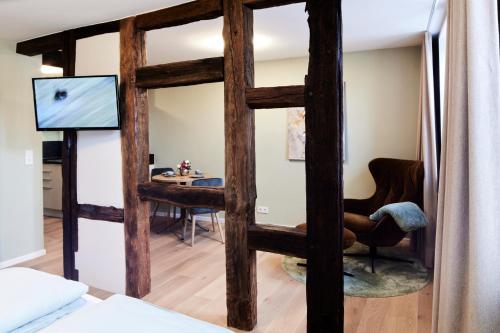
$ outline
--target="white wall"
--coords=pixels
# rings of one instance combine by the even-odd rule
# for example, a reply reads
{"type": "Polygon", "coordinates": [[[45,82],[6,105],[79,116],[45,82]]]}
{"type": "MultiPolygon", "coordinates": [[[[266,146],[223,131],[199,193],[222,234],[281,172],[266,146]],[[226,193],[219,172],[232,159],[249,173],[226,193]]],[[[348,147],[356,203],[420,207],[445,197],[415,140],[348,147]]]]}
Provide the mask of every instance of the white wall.
{"type": "Polygon", "coordinates": [[[43,230],[42,167],[41,134],[36,132],[31,83],[31,78],[40,76],[41,57],[26,57],[15,53],[15,42],[0,41],[0,268],[27,259],[43,254],[43,230]],[[25,165],[25,150],[33,150],[34,165],[25,165]]]}
{"type": "MultiPolygon", "coordinates": [[[[77,184],[77,198],[79,204],[90,204],[102,206],[112,206],[123,209],[122,167],[120,131],[82,131],[78,133],[77,184]]],[[[80,280],[94,287],[118,293],[125,293],[125,251],[124,228],[123,224],[103,221],[88,220],[80,218],[78,222],[79,234],[79,249],[76,255],[76,267],[79,271],[80,280]]],[[[76,63],[75,71],[77,75],[96,75],[119,74],[119,34],[115,33],[77,40],[76,63]]]]}
{"type": "MultiPolygon", "coordinates": [[[[347,86],[347,160],[344,166],[345,197],[366,197],[374,191],[374,184],[367,168],[368,161],[377,157],[415,159],[420,70],[420,47],[371,51],[346,54],[344,58],[344,76],[347,86]]],[[[224,177],[223,83],[155,90],[150,93],[150,151],[156,155],[155,165],[174,167],[181,159],[191,159],[194,169],[201,169],[216,177],[224,177]]],[[[256,150],[258,205],[269,207],[270,214],[257,214],[257,222],[295,225],[305,221],[305,177],[304,162],[287,160],[287,110],[256,110],[256,150]]],[[[299,58],[256,63],[256,86],[269,86],[303,84],[307,68],[307,58],[299,58]]]]}

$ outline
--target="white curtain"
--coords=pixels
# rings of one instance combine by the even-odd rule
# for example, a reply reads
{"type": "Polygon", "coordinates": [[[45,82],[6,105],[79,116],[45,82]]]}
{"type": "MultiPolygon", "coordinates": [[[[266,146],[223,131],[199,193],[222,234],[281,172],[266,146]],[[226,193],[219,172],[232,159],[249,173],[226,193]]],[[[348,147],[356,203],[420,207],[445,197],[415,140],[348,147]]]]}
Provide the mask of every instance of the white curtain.
{"type": "Polygon", "coordinates": [[[424,209],[429,221],[429,225],[424,229],[419,232],[417,243],[417,249],[428,268],[433,266],[435,245],[436,219],[437,213],[438,181],[436,130],[433,66],[432,43],[432,35],[426,32],[422,46],[421,74],[419,115],[419,123],[417,155],[419,160],[423,161],[425,171],[423,201],[424,209]]]}
{"type": "Polygon", "coordinates": [[[497,0],[449,0],[448,9],[448,83],[445,112],[443,144],[438,207],[437,233],[434,286],[433,333],[487,333],[500,332],[500,63],[497,0]]]}

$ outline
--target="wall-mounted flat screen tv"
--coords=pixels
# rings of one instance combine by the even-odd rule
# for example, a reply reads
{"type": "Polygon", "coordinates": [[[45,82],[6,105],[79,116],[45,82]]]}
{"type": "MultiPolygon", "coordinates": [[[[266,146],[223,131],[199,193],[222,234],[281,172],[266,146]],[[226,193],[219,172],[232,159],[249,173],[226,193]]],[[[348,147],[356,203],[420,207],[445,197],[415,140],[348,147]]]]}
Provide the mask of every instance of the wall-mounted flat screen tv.
{"type": "Polygon", "coordinates": [[[38,131],[64,130],[68,129],[83,130],[104,130],[120,128],[120,120],[117,75],[91,76],[44,78],[33,78],[33,86],[35,107],[36,125],[38,131]]]}

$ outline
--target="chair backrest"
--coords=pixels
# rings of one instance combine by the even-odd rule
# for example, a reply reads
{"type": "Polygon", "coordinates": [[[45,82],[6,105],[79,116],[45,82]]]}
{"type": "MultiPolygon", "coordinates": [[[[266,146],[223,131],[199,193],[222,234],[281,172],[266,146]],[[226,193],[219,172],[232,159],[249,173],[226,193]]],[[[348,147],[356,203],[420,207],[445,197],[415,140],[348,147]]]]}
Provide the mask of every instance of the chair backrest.
{"type": "Polygon", "coordinates": [[[221,178],[205,178],[201,179],[197,179],[192,181],[192,186],[222,186],[223,184],[223,179],[221,178]]]}
{"type": "Polygon", "coordinates": [[[423,163],[419,161],[382,158],[373,159],[369,164],[369,169],[376,183],[376,190],[370,201],[370,206],[368,211],[374,212],[381,207],[387,204],[408,201],[413,202],[423,209],[423,188],[424,170],[423,163]]]}
{"type": "MultiPolygon", "coordinates": [[[[192,186],[222,186],[223,184],[223,179],[221,178],[205,178],[201,179],[197,179],[192,181],[192,186]]],[[[209,208],[205,208],[201,207],[199,208],[193,208],[191,209],[191,213],[195,215],[200,214],[216,213],[218,211],[217,210],[209,208]]]]}
{"type": "Polygon", "coordinates": [[[175,170],[169,167],[165,167],[163,168],[153,168],[151,172],[151,177],[162,174],[163,173],[169,171],[173,171],[175,170]]]}

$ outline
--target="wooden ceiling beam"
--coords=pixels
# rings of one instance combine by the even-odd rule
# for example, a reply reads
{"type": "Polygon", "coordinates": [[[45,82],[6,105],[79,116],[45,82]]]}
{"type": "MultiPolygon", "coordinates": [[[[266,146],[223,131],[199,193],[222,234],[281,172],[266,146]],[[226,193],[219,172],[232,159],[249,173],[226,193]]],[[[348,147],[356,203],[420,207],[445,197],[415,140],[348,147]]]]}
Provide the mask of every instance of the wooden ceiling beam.
{"type": "Polygon", "coordinates": [[[250,249],[267,252],[275,253],[307,259],[307,237],[305,233],[295,228],[274,225],[256,224],[248,227],[248,245],[250,249]]]}
{"type": "Polygon", "coordinates": [[[263,9],[280,6],[284,6],[292,4],[305,2],[305,0],[243,0],[243,4],[252,9],[263,9]]]}
{"type": "Polygon", "coordinates": [[[283,108],[290,107],[305,107],[304,86],[301,86],[290,86],[270,87],[252,88],[246,89],[246,98],[247,104],[250,108],[257,109],[283,108]]]}
{"type": "Polygon", "coordinates": [[[41,54],[55,52],[62,50],[64,45],[63,36],[62,32],[27,40],[22,42],[17,43],[16,48],[16,52],[23,55],[30,56],[40,55],[41,54]]]}
{"type": "Polygon", "coordinates": [[[152,89],[181,86],[191,85],[224,81],[224,61],[223,57],[216,57],[197,60],[187,61],[167,64],[154,66],[148,66],[137,69],[136,86],[141,88],[152,89]]]}
{"type": "MultiPolygon", "coordinates": [[[[16,49],[16,53],[28,56],[32,56],[56,52],[63,49],[63,37],[65,32],[60,32],[24,41],[17,43],[16,49]]],[[[72,31],[75,39],[81,39],[103,34],[108,33],[119,32],[120,26],[120,20],[92,25],[69,30],[67,31],[72,31]]]]}
{"type": "Polygon", "coordinates": [[[136,16],[136,28],[142,30],[146,31],[182,25],[198,21],[214,19],[223,15],[222,4],[222,0],[197,0],[191,2],[140,15],[136,16]]]}
{"type": "Polygon", "coordinates": [[[74,29],[75,37],[76,39],[80,39],[87,38],[108,33],[114,33],[120,31],[120,20],[116,20],[114,21],[106,22],[78,28],[74,29]]]}

